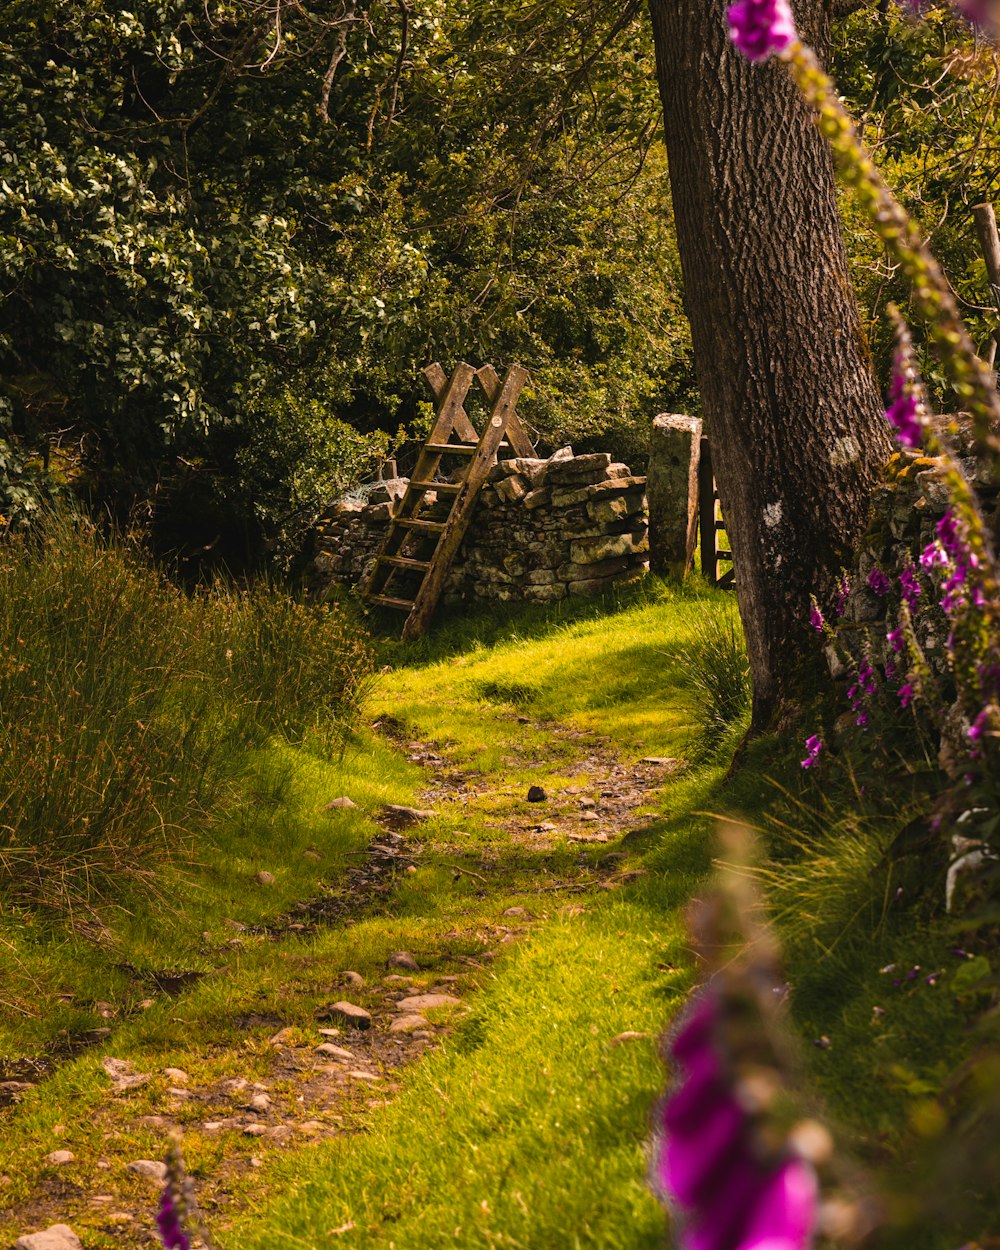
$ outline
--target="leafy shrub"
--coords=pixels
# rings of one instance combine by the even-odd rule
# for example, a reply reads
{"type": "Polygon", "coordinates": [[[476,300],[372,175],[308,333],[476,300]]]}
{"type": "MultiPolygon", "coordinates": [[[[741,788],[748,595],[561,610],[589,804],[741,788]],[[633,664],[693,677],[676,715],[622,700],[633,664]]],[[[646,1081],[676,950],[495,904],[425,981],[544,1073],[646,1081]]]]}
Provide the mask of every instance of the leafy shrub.
{"type": "Polygon", "coordinates": [[[697,643],[682,652],[680,657],[686,669],[692,696],[692,711],[697,729],[696,749],[703,755],[713,755],[721,739],[749,712],[752,695],[751,677],[742,628],[737,613],[734,609],[719,615],[705,615],[697,643]]]}
{"type": "Polygon", "coordinates": [[[112,877],[149,878],[158,856],[199,831],[233,798],[247,748],[276,733],[299,739],[315,728],[328,740],[353,710],[371,666],[365,646],[336,609],[311,609],[287,599],[274,588],[188,597],[146,564],[133,543],[101,539],[87,523],[51,517],[40,532],[6,534],[0,542],[0,887],[10,898],[68,908],[101,894],[112,877]]]}

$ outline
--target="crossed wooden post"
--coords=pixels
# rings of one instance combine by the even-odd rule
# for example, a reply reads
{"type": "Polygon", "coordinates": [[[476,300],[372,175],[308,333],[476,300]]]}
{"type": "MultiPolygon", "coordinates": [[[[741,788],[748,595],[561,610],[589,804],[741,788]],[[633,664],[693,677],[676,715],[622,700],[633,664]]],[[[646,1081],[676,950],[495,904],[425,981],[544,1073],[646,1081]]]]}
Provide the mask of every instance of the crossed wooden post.
{"type": "Polygon", "coordinates": [[[425,634],[474,510],[475,502],[506,436],[507,444],[518,456],[531,457],[536,453],[515,408],[529,374],[519,365],[511,366],[502,382],[489,364],[476,371],[463,361],[449,378],[437,362],[423,371],[437,403],[437,415],[364,590],[363,597],[368,601],[409,612],[402,632],[405,640],[425,634]],[[490,404],[489,418],[481,436],[463,407],[474,380],[478,380],[490,404]],[[419,514],[428,493],[453,498],[446,520],[423,519],[419,514]],[[389,584],[395,576],[407,572],[422,576],[413,600],[389,593],[389,584]],[[445,456],[464,458],[466,464],[453,481],[434,481],[445,456]],[[411,545],[431,545],[433,550],[416,555],[406,549],[411,545]],[[461,441],[452,443],[452,433],[461,441]]]}

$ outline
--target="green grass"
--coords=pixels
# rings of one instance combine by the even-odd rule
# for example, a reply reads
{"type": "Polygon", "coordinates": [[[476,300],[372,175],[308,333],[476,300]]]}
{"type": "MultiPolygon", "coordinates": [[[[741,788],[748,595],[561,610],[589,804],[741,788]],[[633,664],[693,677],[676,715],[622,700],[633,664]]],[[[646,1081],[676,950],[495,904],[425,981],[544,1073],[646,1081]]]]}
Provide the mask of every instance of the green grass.
{"type": "MultiPolygon", "coordinates": [[[[296,1082],[276,1071],[272,1033],[287,1026],[304,1056],[315,1043],[316,1008],[338,996],[339,971],[353,968],[367,981],[350,996],[379,1013],[379,984],[393,950],[413,950],[424,967],[418,985],[449,974],[467,1006],[441,1018],[452,1026],[439,1048],[412,1066],[383,1073],[383,1093],[360,1092],[345,1108],[344,1135],[322,1144],[271,1151],[253,1168],[258,1141],[203,1132],[204,1109],[181,1110],[186,1156],[219,1244],[231,1250],[280,1246],[397,1250],[451,1246],[644,1250],[664,1243],[667,1221],[645,1186],[650,1109],[665,1080],[655,1045],[694,978],[683,911],[710,873],[714,812],[740,814],[761,830],[768,857],[762,866],[785,944],[792,1005],[813,1090],[849,1152],[867,1168],[891,1166],[904,1183],[920,1174],[936,1093],[974,1048],[969,1025],[983,1001],[963,981],[923,866],[883,856],[915,797],[898,793],[860,803],[847,775],[803,776],[796,743],[767,740],[751,746],[742,772],[727,782],[723,767],[742,730],[739,718],[718,724],[718,752],[671,778],[641,806],[633,833],[619,845],[580,846],[559,833],[533,840],[539,809],[525,801],[529,784],[540,784],[555,807],[600,782],[614,760],[625,777],[643,756],[684,757],[698,742],[699,724],[689,656],[727,620],[731,599],[695,583],[680,591],[652,581],[604,603],[446,618],[439,634],[410,648],[381,644],[394,669],[381,675],[365,711],[398,745],[360,729],[333,760],[290,746],[259,747],[243,800],[158,881],[167,905],[134,902],[128,912],[96,907],[77,930],[63,920],[45,927],[25,913],[0,932],[21,968],[0,1038],[8,1054],[24,1053],[103,1022],[76,987],[120,1010],[113,1042],[78,1053],[5,1118],[0,1171],[12,1177],[1,1202],[28,1201],[46,1178],[41,1156],[58,1143],[78,1154],[69,1176],[85,1193],[99,1183],[148,1203],[124,1169],[126,1158],[159,1156],[163,1139],[136,1119],[164,1108],[165,1078],[110,1103],[99,1059],[110,1052],[154,1073],[178,1065],[202,1085],[236,1075],[265,1080],[294,1108],[296,1082]],[[416,871],[398,876],[391,894],[344,925],[274,940],[230,924],[262,925],[339,878],[377,828],[371,818],[385,801],[437,806],[439,815],[407,835],[416,871]],[[207,974],[179,995],[139,1011],[136,1000],[150,991],[116,968],[124,956],[139,969],[188,968],[207,974]],[[935,987],[920,979],[892,988],[889,964],[943,971],[935,987]],[[425,771],[403,758],[413,741],[432,742],[442,761],[425,771]],[[359,809],[331,816],[321,809],[340,793],[353,797],[359,809]],[[461,802],[447,800],[454,771],[465,775],[461,802]],[[602,888],[609,851],[622,878],[602,888]],[[266,889],[253,880],[261,868],[277,877],[266,889]]],[[[908,1243],[943,1249],[984,1231],[964,1190],[940,1219],[908,1243]]],[[[93,1250],[123,1244],[83,1210],[57,1213],[81,1218],[93,1250]]]]}

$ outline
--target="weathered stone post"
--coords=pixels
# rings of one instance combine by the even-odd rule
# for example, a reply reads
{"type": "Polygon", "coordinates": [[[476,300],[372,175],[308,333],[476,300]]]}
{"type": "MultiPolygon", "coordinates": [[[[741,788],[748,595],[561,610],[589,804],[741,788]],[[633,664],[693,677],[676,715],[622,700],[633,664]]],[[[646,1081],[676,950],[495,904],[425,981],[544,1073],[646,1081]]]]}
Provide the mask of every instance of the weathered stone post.
{"type": "Polygon", "coordinates": [[[683,577],[691,570],[696,546],[698,515],[698,474],[702,428],[701,419],[684,415],[661,414],[653,418],[647,484],[649,527],[650,568],[654,573],[683,577]]]}

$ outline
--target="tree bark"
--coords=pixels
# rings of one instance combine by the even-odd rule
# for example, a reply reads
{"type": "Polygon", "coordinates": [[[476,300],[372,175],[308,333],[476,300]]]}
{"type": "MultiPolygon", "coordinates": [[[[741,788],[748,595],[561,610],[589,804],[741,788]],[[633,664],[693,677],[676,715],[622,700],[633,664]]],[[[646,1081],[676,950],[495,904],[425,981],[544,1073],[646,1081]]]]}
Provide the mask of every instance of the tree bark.
{"type": "MultiPolygon", "coordinates": [[[[837,206],[832,160],[806,106],[780,63],[750,64],[729,44],[725,0],[650,0],[676,225],[703,409],[737,576],[737,591],[753,679],[752,733],[769,728],[797,695],[805,660],[816,653],[816,636],[807,629],[811,592],[829,609],[837,576],[866,520],[869,494],[891,446],[849,272],[837,206]]],[[[795,6],[801,30],[822,42],[829,9],[819,0],[803,0],[795,6]]]]}

